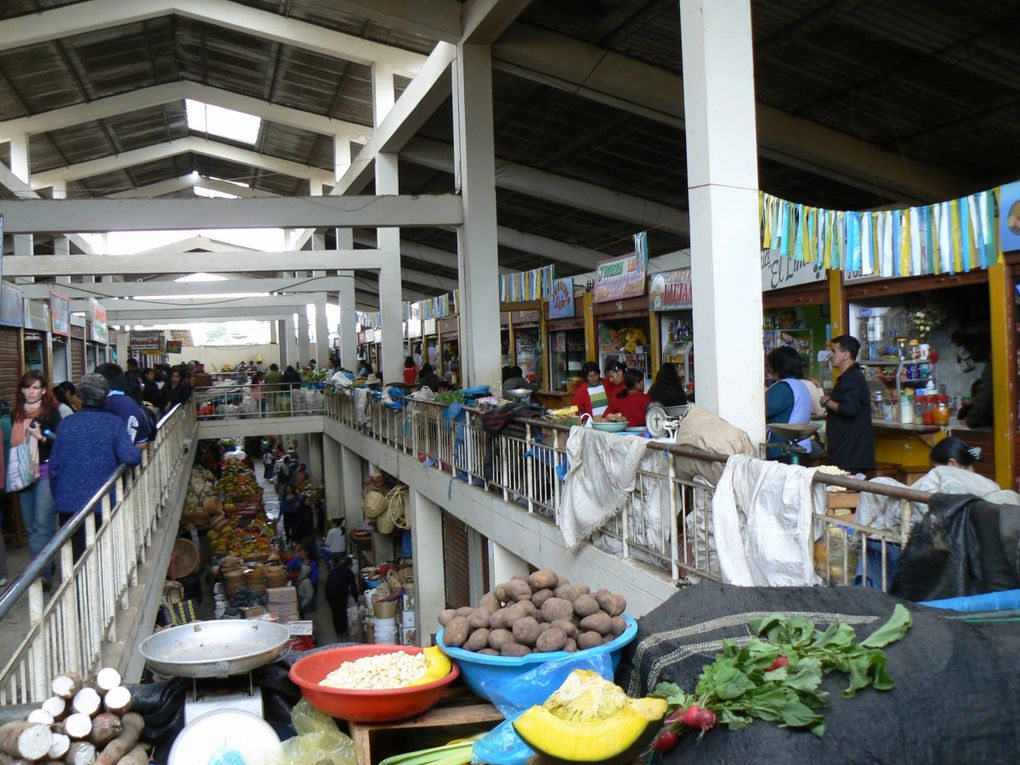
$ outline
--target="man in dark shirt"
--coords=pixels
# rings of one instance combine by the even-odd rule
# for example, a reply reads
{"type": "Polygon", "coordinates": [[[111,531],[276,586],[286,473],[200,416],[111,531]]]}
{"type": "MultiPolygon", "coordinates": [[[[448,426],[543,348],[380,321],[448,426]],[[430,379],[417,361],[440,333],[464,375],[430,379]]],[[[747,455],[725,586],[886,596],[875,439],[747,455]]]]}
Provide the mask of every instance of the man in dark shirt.
{"type": "Polygon", "coordinates": [[[831,393],[821,397],[821,404],[827,411],[828,462],[848,472],[862,472],[875,468],[875,452],[869,387],[863,373],[856,360],[860,347],[859,340],[849,335],[840,335],[831,340],[832,363],[839,372],[839,377],[831,393]]]}
{"type": "Polygon", "coordinates": [[[96,373],[101,375],[107,380],[110,390],[107,398],[105,410],[119,416],[124,422],[134,444],[140,449],[145,449],[153,433],[148,417],[138,403],[124,393],[126,378],[124,371],[117,364],[105,363],[96,368],[96,373]]]}

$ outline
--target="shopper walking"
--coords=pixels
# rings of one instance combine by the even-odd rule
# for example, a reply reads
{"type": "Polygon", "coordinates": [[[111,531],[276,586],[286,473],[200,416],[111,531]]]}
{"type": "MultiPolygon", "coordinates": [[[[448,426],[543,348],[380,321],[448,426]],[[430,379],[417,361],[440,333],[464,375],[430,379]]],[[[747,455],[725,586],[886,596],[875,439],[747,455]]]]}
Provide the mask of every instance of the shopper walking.
{"type": "MultiPolygon", "coordinates": [[[[141,463],[141,452],[135,445],[121,418],[107,409],[109,384],[102,374],[88,374],[80,379],[78,389],[83,408],[75,416],[62,421],[52,452],[50,476],[56,510],[63,524],[86,505],[116,470],[120,464],[137,465],[141,463]]],[[[83,524],[73,536],[74,557],[76,561],[85,549],[85,528],[83,524]]],[[[96,508],[96,528],[102,523],[101,508],[96,508]]]]}
{"type": "MultiPolygon", "coordinates": [[[[3,462],[0,466],[0,482],[5,478],[6,467],[9,457],[13,423],[12,413],[9,402],[5,400],[0,400],[0,431],[2,431],[2,454],[3,462]]],[[[6,547],[2,531],[2,524],[3,514],[0,510],[0,588],[6,587],[8,583],[8,577],[6,547]]]]}
{"type": "Polygon", "coordinates": [[[822,396],[821,403],[827,411],[828,462],[852,473],[863,472],[875,468],[875,452],[870,399],[868,384],[861,369],[856,360],[860,347],[859,340],[849,335],[840,335],[831,340],[832,363],[840,374],[831,394],[822,396]]]}
{"type": "MultiPolygon", "coordinates": [[[[11,449],[27,444],[29,452],[37,458],[34,479],[27,487],[17,492],[23,522],[29,536],[29,553],[34,559],[53,536],[56,528],[56,513],[49,480],[50,457],[60,420],[59,405],[44,374],[33,369],[25,372],[21,378],[17,393],[11,441],[11,449]]],[[[50,566],[43,575],[43,588],[49,589],[54,568],[50,566]]]]}
{"type": "Polygon", "coordinates": [[[287,541],[292,544],[295,540],[295,527],[297,518],[298,504],[298,499],[292,485],[286,484],[284,487],[284,492],[280,500],[280,514],[282,518],[284,526],[284,530],[287,541]]]}
{"type": "Polygon", "coordinates": [[[357,579],[351,567],[353,562],[351,557],[344,555],[334,555],[332,559],[325,585],[325,598],[331,612],[333,627],[338,640],[349,636],[350,630],[348,618],[348,610],[350,599],[357,597],[357,579]]]}

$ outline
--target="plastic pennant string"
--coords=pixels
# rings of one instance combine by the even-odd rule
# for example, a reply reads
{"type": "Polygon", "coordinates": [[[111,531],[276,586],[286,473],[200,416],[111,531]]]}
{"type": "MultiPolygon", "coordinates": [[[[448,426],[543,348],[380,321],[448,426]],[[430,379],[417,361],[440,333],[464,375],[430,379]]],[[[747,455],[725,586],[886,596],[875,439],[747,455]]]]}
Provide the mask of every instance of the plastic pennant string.
{"type": "Polygon", "coordinates": [[[861,221],[860,270],[863,275],[871,275],[873,272],[872,249],[872,217],[871,213],[861,213],[861,221]]]}
{"type": "Polygon", "coordinates": [[[825,211],[824,229],[825,228],[822,256],[823,269],[829,270],[832,266],[832,255],[833,231],[835,224],[835,214],[831,211],[825,211]]]}
{"type": "Polygon", "coordinates": [[[895,211],[891,211],[886,214],[885,245],[885,256],[888,262],[888,272],[894,276],[901,276],[899,260],[899,254],[897,250],[900,232],[899,221],[899,214],[895,211]]]}
{"type": "Polygon", "coordinates": [[[940,272],[947,273],[953,273],[950,215],[950,205],[947,203],[939,203],[939,222],[938,226],[939,240],[939,260],[940,272]]]}
{"type": "Polygon", "coordinates": [[[813,261],[825,262],[825,243],[828,235],[826,227],[828,211],[815,208],[814,213],[816,220],[817,237],[814,239],[815,249],[813,261]]]}
{"type": "Polygon", "coordinates": [[[910,261],[910,273],[914,275],[919,275],[922,273],[923,249],[921,238],[921,230],[923,213],[921,208],[910,208],[909,213],[910,235],[909,257],[910,261]]]}
{"type": "Polygon", "coordinates": [[[970,256],[971,268],[983,268],[983,237],[982,224],[983,220],[980,209],[978,195],[971,195],[968,199],[968,216],[970,229],[972,233],[970,256]]]}
{"type": "Polygon", "coordinates": [[[779,238],[779,251],[782,256],[789,256],[789,238],[788,225],[789,203],[784,201],[779,205],[778,214],[777,235],[779,238]]]}
{"type": "Polygon", "coordinates": [[[961,255],[963,270],[968,273],[971,270],[973,261],[973,238],[971,228],[971,217],[970,200],[967,196],[960,200],[961,228],[961,255]]]}
{"type": "Polygon", "coordinates": [[[794,260],[799,262],[803,260],[803,252],[805,231],[806,223],[804,213],[804,207],[801,205],[796,205],[793,211],[796,218],[796,230],[794,242],[794,260]]]}
{"type": "Polygon", "coordinates": [[[961,225],[959,200],[953,200],[948,203],[949,207],[953,272],[958,273],[962,271],[961,232],[961,225]]]}
{"type": "Polygon", "coordinates": [[[910,218],[910,210],[906,209],[896,213],[898,220],[898,227],[899,235],[897,241],[899,249],[898,255],[898,268],[901,276],[907,276],[911,275],[910,247],[911,243],[910,218]]]}

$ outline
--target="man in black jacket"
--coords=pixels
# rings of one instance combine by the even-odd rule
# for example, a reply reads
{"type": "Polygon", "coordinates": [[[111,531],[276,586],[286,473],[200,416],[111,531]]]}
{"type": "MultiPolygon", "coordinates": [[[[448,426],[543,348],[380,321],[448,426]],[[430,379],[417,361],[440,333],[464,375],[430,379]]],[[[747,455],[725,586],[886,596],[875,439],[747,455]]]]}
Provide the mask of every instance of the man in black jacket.
{"type": "Polygon", "coordinates": [[[822,395],[821,404],[827,411],[828,462],[848,472],[862,472],[875,468],[875,451],[869,386],[856,359],[860,346],[859,340],[849,335],[841,335],[831,339],[832,363],[839,372],[839,377],[830,395],[822,395]]]}

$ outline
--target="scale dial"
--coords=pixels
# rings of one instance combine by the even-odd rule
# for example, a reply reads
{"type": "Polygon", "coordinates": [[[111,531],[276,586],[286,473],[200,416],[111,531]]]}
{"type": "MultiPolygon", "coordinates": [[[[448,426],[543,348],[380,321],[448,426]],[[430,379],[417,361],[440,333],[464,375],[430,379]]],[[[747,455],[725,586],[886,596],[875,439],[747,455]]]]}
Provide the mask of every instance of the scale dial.
{"type": "Polygon", "coordinates": [[[650,434],[655,438],[661,438],[667,435],[666,425],[669,419],[664,407],[656,403],[652,403],[649,407],[646,413],[646,426],[650,434]]]}

